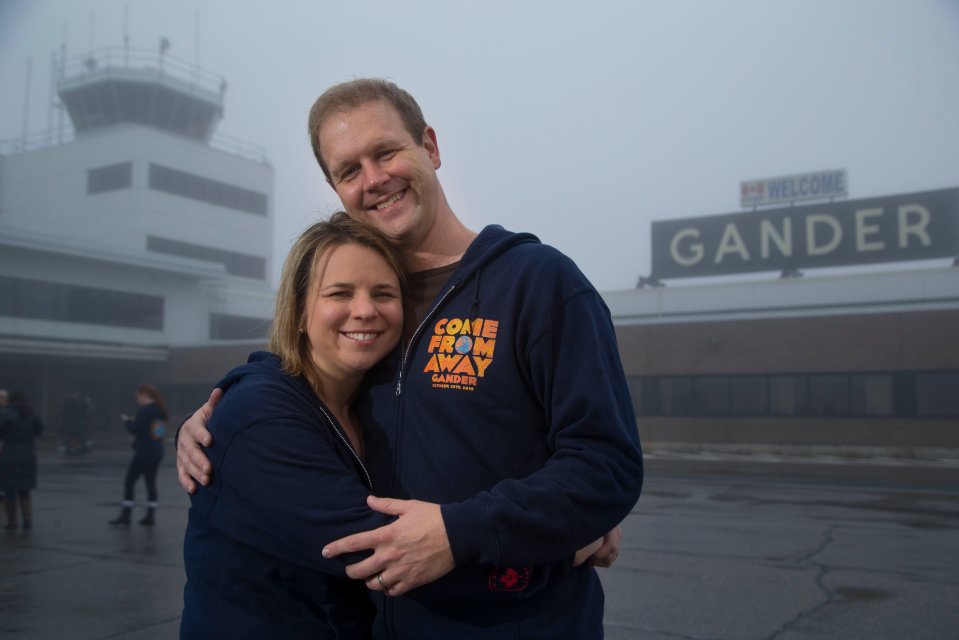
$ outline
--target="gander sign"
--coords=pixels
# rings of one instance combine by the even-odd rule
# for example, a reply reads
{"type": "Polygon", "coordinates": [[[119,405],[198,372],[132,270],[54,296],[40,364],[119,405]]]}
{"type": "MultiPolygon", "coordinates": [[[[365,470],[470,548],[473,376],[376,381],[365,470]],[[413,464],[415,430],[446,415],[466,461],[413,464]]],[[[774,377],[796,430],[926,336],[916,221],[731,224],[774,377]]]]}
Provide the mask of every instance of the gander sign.
{"type": "Polygon", "coordinates": [[[752,272],[952,257],[959,255],[959,188],[954,188],[878,198],[656,222],[652,222],[652,276],[659,278],[689,277],[752,272]]]}

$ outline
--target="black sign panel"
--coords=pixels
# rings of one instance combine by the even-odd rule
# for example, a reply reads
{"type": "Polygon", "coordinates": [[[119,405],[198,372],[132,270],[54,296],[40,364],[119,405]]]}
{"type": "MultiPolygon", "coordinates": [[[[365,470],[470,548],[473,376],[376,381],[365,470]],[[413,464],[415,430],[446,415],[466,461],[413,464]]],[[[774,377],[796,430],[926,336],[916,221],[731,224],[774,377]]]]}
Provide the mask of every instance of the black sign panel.
{"type": "Polygon", "coordinates": [[[959,188],[884,197],[654,222],[652,226],[652,277],[673,278],[926,259],[959,256],[959,188]]]}

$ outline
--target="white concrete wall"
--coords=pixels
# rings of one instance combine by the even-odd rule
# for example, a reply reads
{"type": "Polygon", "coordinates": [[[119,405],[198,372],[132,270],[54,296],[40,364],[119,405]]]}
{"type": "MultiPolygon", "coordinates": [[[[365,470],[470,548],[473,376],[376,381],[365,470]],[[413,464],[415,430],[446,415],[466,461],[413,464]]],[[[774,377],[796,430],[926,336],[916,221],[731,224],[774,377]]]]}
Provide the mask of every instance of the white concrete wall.
{"type": "Polygon", "coordinates": [[[270,165],[251,161],[216,150],[198,142],[151,128],[133,125],[119,125],[86,134],[70,143],[4,158],[0,207],[0,227],[45,234],[64,242],[104,249],[146,251],[146,236],[153,235],[263,257],[267,264],[266,283],[271,281],[273,213],[273,171],[270,165]],[[266,216],[235,210],[149,189],[148,169],[151,162],[266,194],[268,203],[266,216]],[[86,194],[88,170],[124,162],[133,162],[133,188],[94,194],[86,194]]]}
{"type": "Polygon", "coordinates": [[[164,300],[164,322],[162,331],[0,317],[0,335],[158,346],[196,345],[209,342],[209,315],[215,313],[272,319],[274,301],[271,283],[273,215],[273,167],[216,150],[199,142],[148,127],[125,124],[79,136],[76,140],[62,145],[4,157],[0,163],[0,275],[162,296],[164,300]],[[267,212],[265,216],[222,207],[150,189],[147,169],[153,163],[262,193],[267,195],[267,212]],[[146,251],[146,239],[149,235],[262,257],[267,267],[263,281],[231,275],[219,264],[146,251]],[[87,194],[87,170],[125,162],[133,162],[132,187],[95,194],[87,194]]]}

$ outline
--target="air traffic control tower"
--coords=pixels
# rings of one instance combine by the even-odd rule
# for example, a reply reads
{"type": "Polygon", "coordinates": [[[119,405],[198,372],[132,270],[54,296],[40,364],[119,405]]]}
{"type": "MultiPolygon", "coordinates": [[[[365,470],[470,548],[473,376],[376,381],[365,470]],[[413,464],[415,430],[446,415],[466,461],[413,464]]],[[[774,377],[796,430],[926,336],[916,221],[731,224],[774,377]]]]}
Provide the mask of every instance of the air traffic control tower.
{"type": "Polygon", "coordinates": [[[131,382],[148,380],[166,386],[171,396],[193,384],[195,393],[182,393],[192,401],[215,380],[215,374],[181,363],[199,351],[208,354],[198,360],[224,367],[209,351],[235,344],[236,355],[221,359],[232,364],[264,340],[274,308],[271,288],[273,169],[260,149],[215,132],[224,111],[226,79],[169,56],[163,43],[158,51],[106,48],[71,59],[58,59],[52,66],[51,91],[59,97],[59,108],[51,113],[47,130],[0,143],[0,387],[23,389],[39,404],[51,408],[68,390],[79,389],[103,406],[126,400],[131,382]]]}
{"type": "Polygon", "coordinates": [[[129,51],[112,49],[106,50],[100,57],[90,56],[74,60],[72,67],[63,69],[58,81],[58,94],[71,119],[75,131],[80,134],[122,123],[132,123],[154,127],[204,142],[209,142],[217,122],[222,116],[226,81],[196,67],[184,68],[180,65],[167,65],[162,47],[158,56],[150,55],[131,64],[129,51]]]}

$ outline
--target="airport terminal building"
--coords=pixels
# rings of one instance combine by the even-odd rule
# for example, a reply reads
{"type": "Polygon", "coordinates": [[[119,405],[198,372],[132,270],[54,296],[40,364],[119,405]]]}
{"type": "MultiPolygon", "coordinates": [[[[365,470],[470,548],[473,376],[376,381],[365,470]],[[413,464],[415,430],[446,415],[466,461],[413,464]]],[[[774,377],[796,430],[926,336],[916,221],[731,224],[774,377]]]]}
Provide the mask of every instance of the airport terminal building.
{"type": "Polygon", "coordinates": [[[938,455],[959,450],[959,228],[959,188],[862,200],[836,200],[809,205],[754,209],[739,213],[653,223],[653,270],[635,290],[604,293],[612,313],[639,420],[639,428],[647,447],[695,450],[704,446],[735,451],[746,444],[773,450],[782,447],[839,452],[867,451],[900,455],[938,455]]]}

